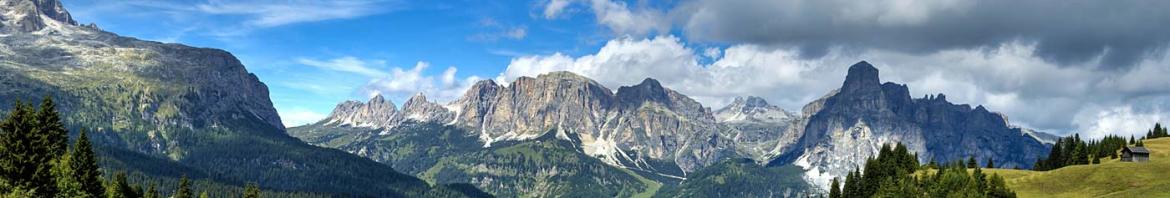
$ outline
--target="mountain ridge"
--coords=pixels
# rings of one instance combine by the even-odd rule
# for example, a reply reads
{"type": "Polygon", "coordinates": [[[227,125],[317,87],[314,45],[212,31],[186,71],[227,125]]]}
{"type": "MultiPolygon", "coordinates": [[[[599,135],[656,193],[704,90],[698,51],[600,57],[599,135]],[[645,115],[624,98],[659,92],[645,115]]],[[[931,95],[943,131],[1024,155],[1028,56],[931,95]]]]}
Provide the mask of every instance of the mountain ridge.
{"type": "MultiPolygon", "coordinates": [[[[267,86],[230,53],[223,50],[141,40],[125,37],[90,26],[79,26],[57,0],[1,0],[0,10],[0,101],[36,101],[46,96],[55,98],[66,127],[73,131],[88,129],[95,146],[104,155],[101,166],[109,174],[115,168],[124,168],[132,174],[142,173],[152,177],[172,178],[175,172],[155,170],[193,170],[191,174],[227,184],[254,182],[267,190],[312,192],[351,196],[421,196],[434,189],[422,180],[398,173],[389,166],[337,150],[312,146],[288,135],[270,99],[267,86]]],[[[0,114],[9,111],[10,102],[0,105],[0,114]]]]}

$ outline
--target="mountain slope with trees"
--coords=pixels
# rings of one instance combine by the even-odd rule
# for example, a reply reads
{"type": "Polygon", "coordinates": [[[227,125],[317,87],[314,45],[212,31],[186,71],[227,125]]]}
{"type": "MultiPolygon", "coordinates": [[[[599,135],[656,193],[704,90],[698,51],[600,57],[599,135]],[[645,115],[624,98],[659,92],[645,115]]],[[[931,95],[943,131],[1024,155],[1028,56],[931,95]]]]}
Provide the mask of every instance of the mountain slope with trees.
{"type": "MultiPolygon", "coordinates": [[[[106,154],[99,162],[101,166],[122,168],[130,174],[176,181],[184,174],[195,180],[206,180],[241,188],[248,183],[255,183],[261,188],[279,191],[303,191],[358,196],[400,196],[423,195],[433,188],[422,180],[396,172],[391,167],[338,150],[315,147],[287,135],[268,95],[268,88],[232,54],[222,50],[140,40],[104,31],[93,25],[79,25],[57,0],[1,0],[0,6],[0,58],[0,103],[0,113],[15,112],[12,101],[34,101],[46,96],[53,97],[60,112],[61,126],[69,132],[87,128],[97,154],[106,154]]],[[[48,177],[49,170],[23,170],[38,181],[48,177]]]]}

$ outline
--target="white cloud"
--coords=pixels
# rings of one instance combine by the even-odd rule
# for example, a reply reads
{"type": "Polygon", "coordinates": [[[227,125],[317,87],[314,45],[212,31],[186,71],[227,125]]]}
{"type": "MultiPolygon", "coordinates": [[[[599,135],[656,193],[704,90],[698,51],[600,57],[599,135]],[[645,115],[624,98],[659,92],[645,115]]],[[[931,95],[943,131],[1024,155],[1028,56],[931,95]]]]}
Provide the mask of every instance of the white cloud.
{"type": "Polygon", "coordinates": [[[240,15],[248,17],[246,24],[261,27],[270,27],[305,22],[311,22],[338,19],[346,19],[381,13],[386,11],[387,7],[380,5],[386,1],[346,0],[333,0],[325,1],[304,0],[300,1],[279,3],[275,2],[245,1],[214,1],[197,5],[196,8],[203,13],[223,15],[240,15]]]}
{"type": "Polygon", "coordinates": [[[671,24],[669,19],[664,11],[646,7],[631,7],[626,3],[621,1],[601,0],[552,0],[545,4],[544,11],[544,17],[547,19],[553,19],[560,15],[567,7],[574,3],[578,3],[587,5],[594,15],[597,23],[604,26],[614,33],[619,35],[642,36],[653,32],[662,33],[669,32],[671,24]]]}
{"type": "Polygon", "coordinates": [[[546,19],[552,19],[557,17],[569,4],[569,0],[550,0],[545,6],[544,11],[543,9],[543,14],[546,19]]]}
{"type": "Polygon", "coordinates": [[[1082,113],[1077,115],[1077,125],[1082,130],[1081,134],[1088,138],[1100,138],[1110,134],[1115,134],[1125,136],[1131,136],[1140,137],[1144,136],[1148,129],[1153,128],[1153,123],[1166,120],[1166,117],[1160,112],[1138,112],[1129,106],[1122,106],[1103,109],[1087,110],[1082,113]]]}
{"type": "Polygon", "coordinates": [[[296,108],[286,111],[279,111],[281,119],[286,127],[300,126],[301,125],[308,124],[324,119],[327,115],[324,113],[316,112],[303,109],[296,108]]]}
{"type": "MultiPolygon", "coordinates": [[[[610,88],[635,84],[648,77],[657,79],[669,88],[682,92],[714,108],[719,108],[735,96],[752,95],[761,96],[789,110],[798,110],[805,104],[840,86],[848,66],[864,59],[878,67],[883,81],[909,84],[913,98],[943,92],[951,102],[987,106],[990,110],[1005,113],[1014,124],[1060,134],[1072,133],[1097,134],[1114,128],[1097,126],[1117,126],[1114,121],[1096,115],[1100,112],[1122,112],[1104,115],[1127,115],[1125,111],[1113,110],[1127,108],[1156,109],[1129,117],[1142,118],[1124,126],[1143,130],[1162,118],[1159,110],[1170,105],[1166,103],[1134,101],[1163,101],[1152,99],[1134,99],[1126,96],[1141,95],[1157,98],[1170,98],[1170,83],[1165,77],[1169,72],[1167,56],[1143,62],[1130,71],[1118,72],[1102,72],[1092,66],[1055,64],[1038,57],[1035,43],[1013,42],[993,47],[970,49],[953,49],[924,54],[914,54],[885,50],[852,50],[832,49],[824,56],[812,59],[802,58],[798,49],[768,47],[746,44],[734,45],[722,50],[722,56],[705,65],[696,61],[710,53],[711,49],[696,50],[689,47],[678,38],[671,36],[640,39],[624,37],[611,40],[595,53],[576,57],[558,53],[514,58],[497,80],[505,83],[521,76],[532,76],[553,71],[570,71],[590,77],[610,88]],[[1084,124],[1094,120],[1104,124],[1084,124]]],[[[1084,65],[1099,64],[1091,62],[1084,65]]]]}
{"type": "Polygon", "coordinates": [[[461,96],[466,89],[482,78],[476,76],[472,76],[460,79],[456,77],[457,71],[457,67],[449,67],[437,76],[428,75],[424,73],[430,65],[425,62],[418,62],[414,67],[409,70],[397,67],[393,69],[387,77],[373,79],[366,84],[360,91],[367,96],[372,96],[378,94],[394,97],[407,97],[420,92],[426,94],[430,100],[443,101],[449,101],[461,96]]]}
{"type": "Polygon", "coordinates": [[[387,75],[387,73],[378,70],[375,66],[381,66],[385,64],[385,61],[376,60],[366,61],[350,56],[346,56],[325,61],[318,60],[307,58],[298,58],[295,62],[302,64],[328,70],[340,71],[358,74],[369,77],[382,77],[387,75]]]}

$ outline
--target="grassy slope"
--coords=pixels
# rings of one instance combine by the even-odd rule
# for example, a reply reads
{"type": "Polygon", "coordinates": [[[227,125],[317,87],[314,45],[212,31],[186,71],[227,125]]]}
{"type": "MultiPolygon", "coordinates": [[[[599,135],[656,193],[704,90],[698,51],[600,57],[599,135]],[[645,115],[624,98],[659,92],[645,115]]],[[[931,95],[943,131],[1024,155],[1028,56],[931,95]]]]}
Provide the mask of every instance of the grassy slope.
{"type": "Polygon", "coordinates": [[[990,169],[986,171],[1004,176],[1009,187],[1015,191],[1021,197],[1170,197],[1170,172],[1170,138],[1159,138],[1145,141],[1145,146],[1151,150],[1151,161],[1147,163],[1137,163],[1121,162],[1117,159],[1104,159],[1101,164],[1071,166],[1049,171],[1041,171],[990,169]]]}

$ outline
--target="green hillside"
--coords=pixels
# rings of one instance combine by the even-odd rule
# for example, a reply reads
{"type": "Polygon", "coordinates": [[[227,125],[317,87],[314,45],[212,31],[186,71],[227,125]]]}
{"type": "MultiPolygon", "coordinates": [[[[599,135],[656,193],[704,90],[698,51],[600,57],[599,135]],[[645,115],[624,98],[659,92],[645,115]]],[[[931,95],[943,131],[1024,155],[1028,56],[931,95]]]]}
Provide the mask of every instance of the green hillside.
{"type": "Polygon", "coordinates": [[[1145,140],[1145,145],[1151,152],[1150,162],[1142,163],[1121,162],[1117,159],[1103,159],[1101,164],[1087,165],[1075,165],[1049,171],[1012,170],[1008,169],[987,169],[986,171],[1004,176],[1009,187],[1021,197],[1170,197],[1170,151],[1170,137],[1145,140]]]}

